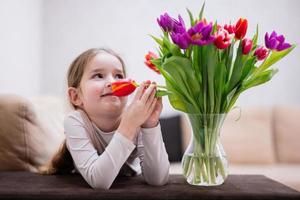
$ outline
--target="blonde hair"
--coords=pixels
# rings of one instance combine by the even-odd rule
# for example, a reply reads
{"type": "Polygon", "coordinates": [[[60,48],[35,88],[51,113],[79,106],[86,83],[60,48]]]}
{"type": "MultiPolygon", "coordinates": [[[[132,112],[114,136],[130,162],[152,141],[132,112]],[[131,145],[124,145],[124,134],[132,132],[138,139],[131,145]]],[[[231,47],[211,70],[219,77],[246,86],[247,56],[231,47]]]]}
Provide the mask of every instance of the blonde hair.
{"type": "MultiPolygon", "coordinates": [[[[125,64],[123,60],[117,53],[110,49],[104,48],[92,48],[82,53],[73,61],[69,67],[67,74],[67,86],[70,87],[79,88],[81,80],[83,76],[84,71],[86,67],[89,63],[97,54],[102,53],[106,53],[110,54],[114,56],[121,62],[123,70],[124,75],[126,78],[125,64]]],[[[51,160],[47,165],[39,167],[39,174],[60,174],[71,173],[74,169],[73,160],[70,153],[67,148],[66,143],[66,138],[60,147],[51,160]]],[[[75,109],[77,109],[75,105],[70,102],[71,106],[75,109]]]]}

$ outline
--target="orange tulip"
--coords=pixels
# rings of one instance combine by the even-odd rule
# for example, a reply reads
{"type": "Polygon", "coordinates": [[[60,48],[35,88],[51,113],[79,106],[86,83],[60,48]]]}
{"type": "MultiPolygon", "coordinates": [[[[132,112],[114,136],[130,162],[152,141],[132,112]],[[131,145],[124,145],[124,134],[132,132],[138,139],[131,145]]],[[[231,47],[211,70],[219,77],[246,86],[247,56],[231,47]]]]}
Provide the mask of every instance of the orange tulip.
{"type": "Polygon", "coordinates": [[[145,57],[146,61],[144,63],[151,69],[157,73],[160,74],[160,72],[158,68],[151,62],[151,59],[157,59],[158,57],[157,55],[152,52],[149,51],[148,54],[145,55],[145,57]]]}
{"type": "Polygon", "coordinates": [[[132,93],[138,86],[134,80],[130,80],[131,79],[127,80],[122,80],[115,82],[112,83],[112,91],[113,95],[120,97],[126,96],[132,93]]]}

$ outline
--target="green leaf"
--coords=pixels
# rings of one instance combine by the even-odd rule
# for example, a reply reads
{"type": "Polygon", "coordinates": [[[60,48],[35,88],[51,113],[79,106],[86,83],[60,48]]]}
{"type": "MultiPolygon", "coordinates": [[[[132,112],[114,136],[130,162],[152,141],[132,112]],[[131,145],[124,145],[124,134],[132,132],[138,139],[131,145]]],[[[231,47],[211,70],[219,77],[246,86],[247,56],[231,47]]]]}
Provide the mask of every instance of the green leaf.
{"type": "Polygon", "coordinates": [[[246,82],[242,85],[242,91],[244,91],[252,87],[260,85],[270,80],[271,80],[271,79],[278,71],[278,69],[269,69],[271,70],[267,70],[259,74],[259,75],[252,79],[246,82]]]}
{"type": "Polygon", "coordinates": [[[212,34],[215,34],[216,33],[218,29],[218,24],[216,20],[215,22],[212,29],[212,34]]]}
{"type": "Polygon", "coordinates": [[[202,5],[202,7],[199,14],[199,20],[202,20],[203,14],[204,13],[205,1],[202,5]]]}
{"type": "MultiPolygon", "coordinates": [[[[170,83],[172,87],[173,87],[175,91],[185,97],[185,98],[189,103],[193,105],[194,109],[190,111],[193,112],[197,111],[198,107],[199,107],[195,100],[197,96],[200,92],[200,88],[198,83],[196,79],[195,80],[194,69],[193,71],[191,60],[183,57],[173,56],[165,60],[162,66],[163,70],[164,70],[169,74],[172,79],[177,81],[174,83],[170,83]]],[[[171,104],[174,102],[170,102],[171,104]]]]}
{"type": "Polygon", "coordinates": [[[248,59],[243,67],[242,72],[241,81],[244,81],[247,77],[251,76],[251,73],[255,67],[254,65],[256,61],[256,58],[254,57],[250,57],[252,58],[248,59]]]}
{"type": "Polygon", "coordinates": [[[149,36],[151,37],[161,46],[163,46],[163,40],[160,39],[152,35],[149,36]]]}
{"type": "Polygon", "coordinates": [[[201,47],[197,45],[193,45],[192,47],[193,55],[192,64],[194,71],[196,77],[201,88],[202,79],[201,75],[200,66],[199,68],[200,64],[199,62],[200,60],[200,55],[199,51],[201,47]]]}
{"type": "MultiPolygon", "coordinates": [[[[156,59],[152,59],[151,61],[159,70],[164,77],[167,83],[170,83],[176,90],[177,86],[176,88],[176,81],[172,78],[174,77],[169,76],[171,75],[163,69],[161,65],[162,65],[162,59],[160,58],[156,59]]],[[[169,88],[168,88],[169,90],[171,89],[169,88]]]]}
{"type": "Polygon", "coordinates": [[[232,95],[230,98],[229,97],[227,102],[228,104],[224,111],[226,113],[228,113],[234,105],[242,91],[241,92],[240,88],[236,88],[229,94],[232,95]]]}
{"type": "Polygon", "coordinates": [[[226,82],[228,81],[229,77],[229,73],[231,68],[233,67],[232,64],[234,49],[234,39],[233,37],[230,47],[226,49],[227,53],[226,66],[227,75],[226,78],[226,82]]]}
{"type": "Polygon", "coordinates": [[[200,70],[202,74],[201,74],[203,79],[202,82],[202,88],[201,88],[203,92],[203,104],[201,104],[203,112],[204,113],[206,114],[208,109],[207,110],[208,106],[207,104],[208,98],[208,80],[207,63],[208,59],[207,58],[207,46],[202,46],[200,53],[200,62],[201,62],[200,66],[200,70]]]}
{"type": "Polygon", "coordinates": [[[193,91],[200,92],[196,90],[198,86],[197,80],[194,79],[194,72],[192,67],[191,60],[186,58],[176,56],[172,56],[163,63],[163,69],[169,73],[177,83],[177,85],[184,86],[189,92],[189,94],[193,94],[193,91]]]}
{"type": "Polygon", "coordinates": [[[155,96],[156,97],[160,97],[172,94],[172,92],[164,90],[157,90],[155,96]]]}
{"type": "Polygon", "coordinates": [[[195,24],[195,23],[192,12],[187,8],[185,9],[187,10],[190,20],[191,27],[192,26],[196,25],[195,24]]]}
{"type": "Polygon", "coordinates": [[[210,109],[210,113],[213,113],[215,104],[214,91],[215,87],[214,86],[215,70],[217,66],[218,57],[217,56],[217,52],[218,54],[217,48],[213,45],[209,45],[208,44],[206,53],[207,63],[207,72],[208,80],[207,78],[208,84],[208,100],[210,109]]]}
{"type": "Polygon", "coordinates": [[[172,93],[168,95],[169,101],[173,108],[180,111],[188,113],[189,111],[188,107],[191,106],[190,103],[186,102],[183,98],[180,97],[180,95],[173,93],[172,93]]]}
{"type": "Polygon", "coordinates": [[[246,59],[245,60],[245,56],[242,53],[242,42],[240,41],[235,60],[233,67],[231,67],[231,71],[229,77],[229,79],[227,83],[226,89],[226,93],[229,93],[232,89],[236,87],[241,78],[242,74],[242,69],[246,59]]]}
{"type": "Polygon", "coordinates": [[[235,88],[230,92],[228,94],[224,94],[224,102],[221,103],[223,103],[222,107],[222,111],[224,110],[225,112],[229,112],[231,108],[234,104],[236,100],[235,98],[237,95],[238,93],[239,95],[238,87],[235,88]]]}
{"type": "Polygon", "coordinates": [[[152,65],[153,63],[160,71],[161,67],[162,59],[161,58],[157,58],[157,59],[152,58],[151,61],[152,65]]]}
{"type": "Polygon", "coordinates": [[[225,85],[226,77],[226,67],[224,63],[225,62],[219,62],[216,68],[215,77],[214,79],[215,83],[215,99],[216,104],[215,108],[214,113],[221,113],[221,109],[222,97],[225,85]]]}
{"type": "Polygon", "coordinates": [[[256,32],[252,39],[252,50],[255,45],[256,47],[258,36],[258,29],[259,31],[258,27],[258,23],[256,27],[256,32]]]}
{"type": "Polygon", "coordinates": [[[170,42],[170,40],[166,37],[163,38],[163,43],[164,45],[173,56],[182,56],[182,54],[179,47],[176,45],[170,42]]]}
{"type": "Polygon", "coordinates": [[[189,107],[191,107],[190,104],[186,98],[182,93],[180,89],[176,84],[176,83],[168,73],[162,69],[162,73],[164,76],[166,81],[166,85],[168,89],[171,93],[168,94],[169,101],[173,108],[183,112],[188,112],[190,111],[186,108],[189,107]]]}

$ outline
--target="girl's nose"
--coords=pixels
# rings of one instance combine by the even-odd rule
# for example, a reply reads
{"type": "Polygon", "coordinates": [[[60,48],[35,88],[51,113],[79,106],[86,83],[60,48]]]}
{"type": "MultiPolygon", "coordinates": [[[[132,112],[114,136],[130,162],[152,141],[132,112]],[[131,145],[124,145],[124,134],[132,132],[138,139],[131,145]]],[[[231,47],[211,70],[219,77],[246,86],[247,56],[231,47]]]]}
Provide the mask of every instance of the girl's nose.
{"type": "Polygon", "coordinates": [[[106,81],[106,87],[111,87],[112,83],[116,80],[111,76],[109,76],[106,81]]]}
{"type": "Polygon", "coordinates": [[[105,85],[107,87],[111,87],[112,83],[111,81],[107,81],[105,85]]]}

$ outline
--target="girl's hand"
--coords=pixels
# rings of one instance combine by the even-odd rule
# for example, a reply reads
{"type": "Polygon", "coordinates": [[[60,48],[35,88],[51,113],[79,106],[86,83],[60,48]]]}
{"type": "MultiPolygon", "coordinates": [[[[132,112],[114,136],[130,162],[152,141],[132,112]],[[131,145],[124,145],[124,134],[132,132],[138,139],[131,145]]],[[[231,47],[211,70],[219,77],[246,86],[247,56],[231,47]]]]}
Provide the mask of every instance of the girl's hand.
{"type": "Polygon", "coordinates": [[[157,102],[157,98],[155,98],[156,89],[156,85],[154,84],[149,84],[151,85],[147,88],[145,82],[143,82],[138,89],[136,94],[133,100],[126,110],[123,113],[120,125],[118,129],[118,131],[126,137],[131,140],[133,140],[137,133],[138,133],[139,129],[152,114],[157,102]]]}
{"type": "Polygon", "coordinates": [[[151,128],[155,127],[159,123],[159,119],[163,106],[162,102],[162,98],[160,97],[159,97],[153,110],[153,111],[146,121],[143,123],[141,127],[144,128],[151,128]]]}

